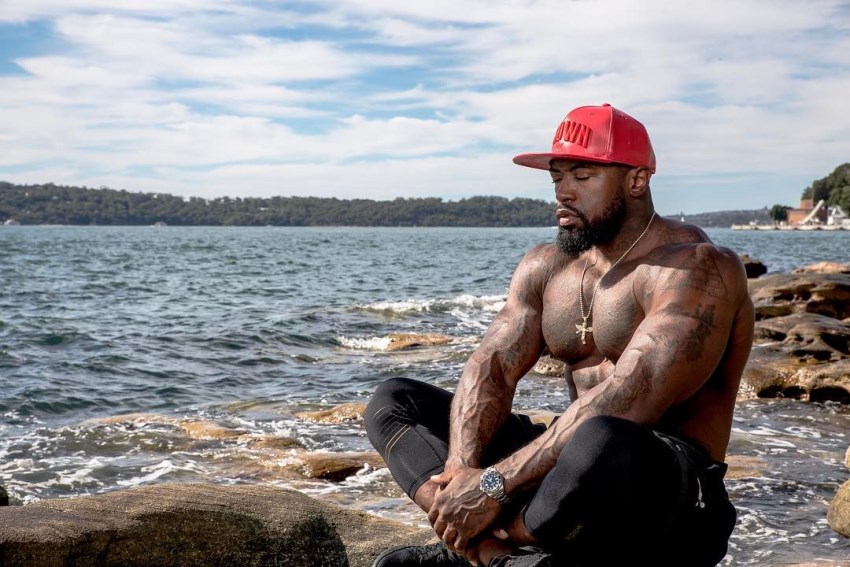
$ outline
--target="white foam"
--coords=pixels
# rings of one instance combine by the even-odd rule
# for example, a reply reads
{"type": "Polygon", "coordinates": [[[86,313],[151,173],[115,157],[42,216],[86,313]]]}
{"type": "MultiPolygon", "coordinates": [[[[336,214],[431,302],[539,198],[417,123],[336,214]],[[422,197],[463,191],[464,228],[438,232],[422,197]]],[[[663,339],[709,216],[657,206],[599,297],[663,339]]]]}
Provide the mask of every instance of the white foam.
{"type": "Polygon", "coordinates": [[[482,310],[488,312],[498,312],[505,306],[507,295],[478,296],[468,295],[462,295],[451,301],[463,307],[469,307],[482,310]]]}
{"type": "Polygon", "coordinates": [[[122,486],[135,486],[154,481],[165,475],[178,471],[185,470],[189,470],[200,473],[204,472],[199,467],[188,464],[181,466],[176,466],[170,459],[166,459],[158,463],[141,468],[140,472],[149,474],[126,480],[118,480],[116,484],[122,486]]]}
{"type": "Polygon", "coordinates": [[[358,308],[370,311],[384,311],[402,314],[416,312],[430,311],[437,300],[412,300],[392,301],[385,301],[366,304],[355,304],[358,308]]]}
{"type": "Polygon", "coordinates": [[[497,312],[505,305],[506,295],[477,296],[469,294],[464,294],[451,299],[409,299],[397,301],[384,301],[365,304],[355,304],[357,308],[371,311],[388,312],[399,314],[404,314],[416,312],[441,311],[449,311],[458,307],[488,312],[497,312]]]}
{"type": "Polygon", "coordinates": [[[343,347],[359,350],[388,351],[391,341],[388,336],[359,338],[355,337],[340,336],[336,338],[343,347]]]}

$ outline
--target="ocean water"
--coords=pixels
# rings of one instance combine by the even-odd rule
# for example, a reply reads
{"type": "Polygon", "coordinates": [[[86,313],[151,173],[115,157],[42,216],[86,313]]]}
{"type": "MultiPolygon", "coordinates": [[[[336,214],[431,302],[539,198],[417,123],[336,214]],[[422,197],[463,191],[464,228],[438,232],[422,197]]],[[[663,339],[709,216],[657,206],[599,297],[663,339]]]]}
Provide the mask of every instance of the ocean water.
{"type": "MultiPolygon", "coordinates": [[[[302,419],[298,413],[367,400],[377,384],[391,376],[409,376],[451,388],[483,331],[503,304],[510,274],[526,249],[554,238],[554,229],[381,228],[25,227],[0,227],[0,478],[15,503],[93,493],[157,482],[266,483],[293,487],[328,501],[421,525],[426,517],[401,496],[385,469],[367,467],[342,482],[305,479],[293,473],[300,451],[345,453],[370,450],[361,423],[326,424],[302,419]],[[448,344],[401,351],[388,351],[389,333],[441,333],[452,338],[448,344]],[[270,436],[293,439],[304,449],[282,448],[256,442],[270,436]]],[[[746,457],[759,473],[726,483],[740,514],[725,565],[786,565],[816,561],[837,565],[850,563],[850,541],[832,532],[826,523],[827,502],[850,473],[841,462],[850,440],[850,408],[836,404],[812,404],[786,400],[755,400],[738,404],[729,454],[746,457]]],[[[850,232],[772,232],[709,230],[715,242],[763,260],[773,273],[823,260],[850,261],[850,232]]],[[[520,383],[515,410],[562,411],[567,394],[561,381],[534,375],[520,383]]]]}

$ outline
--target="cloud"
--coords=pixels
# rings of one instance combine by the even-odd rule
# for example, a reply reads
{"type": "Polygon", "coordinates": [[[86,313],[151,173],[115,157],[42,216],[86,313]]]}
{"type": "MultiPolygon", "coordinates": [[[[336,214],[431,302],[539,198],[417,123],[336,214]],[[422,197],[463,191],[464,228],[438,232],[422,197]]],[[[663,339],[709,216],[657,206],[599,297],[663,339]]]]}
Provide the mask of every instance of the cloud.
{"type": "Polygon", "coordinates": [[[391,2],[387,0],[317,0],[285,5],[273,1],[165,0],[114,3],[103,0],[6,0],[0,8],[0,26],[41,36],[36,44],[16,44],[7,56],[0,50],[0,69],[16,66],[19,72],[0,76],[0,178],[39,183],[49,171],[68,176],[50,181],[202,195],[303,194],[389,198],[411,194],[461,198],[474,194],[526,195],[531,185],[536,196],[547,199],[551,188],[509,161],[515,153],[546,150],[556,125],[572,106],[610,102],[648,124],[660,163],[653,185],[658,207],[740,208],[729,199],[795,203],[805,181],[820,177],[850,157],[850,124],[845,101],[850,81],[850,10],[844,1],[817,0],[802,11],[790,0],[668,2],[523,0],[452,2],[391,2]],[[679,185],[716,188],[691,201],[680,197],[679,185]]]}

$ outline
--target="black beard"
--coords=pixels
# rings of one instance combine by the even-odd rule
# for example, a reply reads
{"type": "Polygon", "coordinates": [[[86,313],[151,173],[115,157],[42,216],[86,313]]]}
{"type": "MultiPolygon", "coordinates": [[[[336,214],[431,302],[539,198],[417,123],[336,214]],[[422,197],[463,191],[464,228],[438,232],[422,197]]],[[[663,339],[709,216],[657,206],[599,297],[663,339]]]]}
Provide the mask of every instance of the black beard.
{"type": "Polygon", "coordinates": [[[566,207],[581,220],[581,225],[575,228],[559,227],[557,238],[558,247],[567,257],[575,258],[593,246],[603,245],[612,241],[621,228],[626,216],[625,198],[619,192],[599,218],[592,222],[581,212],[570,207],[566,207]]]}

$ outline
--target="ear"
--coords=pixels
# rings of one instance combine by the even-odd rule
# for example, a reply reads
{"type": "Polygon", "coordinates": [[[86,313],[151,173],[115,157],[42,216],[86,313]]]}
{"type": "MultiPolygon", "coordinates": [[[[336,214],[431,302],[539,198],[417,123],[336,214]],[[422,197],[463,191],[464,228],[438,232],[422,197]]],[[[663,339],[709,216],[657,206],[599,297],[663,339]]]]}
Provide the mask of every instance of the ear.
{"type": "Polygon", "coordinates": [[[650,169],[643,167],[637,167],[628,171],[626,179],[628,194],[632,197],[638,198],[642,196],[648,191],[651,174],[650,169]]]}

